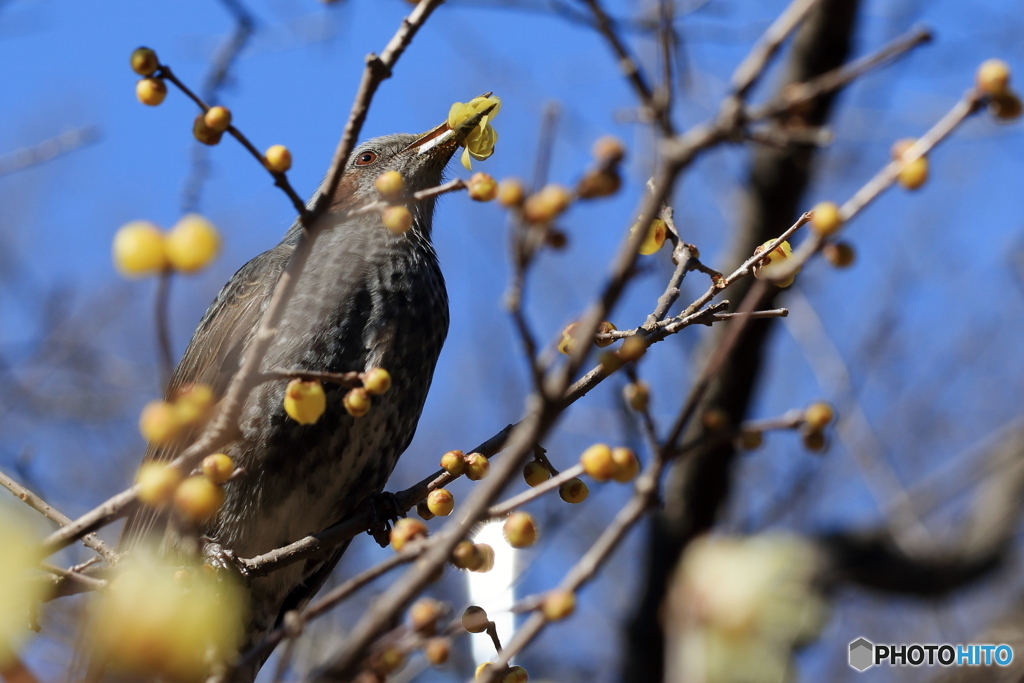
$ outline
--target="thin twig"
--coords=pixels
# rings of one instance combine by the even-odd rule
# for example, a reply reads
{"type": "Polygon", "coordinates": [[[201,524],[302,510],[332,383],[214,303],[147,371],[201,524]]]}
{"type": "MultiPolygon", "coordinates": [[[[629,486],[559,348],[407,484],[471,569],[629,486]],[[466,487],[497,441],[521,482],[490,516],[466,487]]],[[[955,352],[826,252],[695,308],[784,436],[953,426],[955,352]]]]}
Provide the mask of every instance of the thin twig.
{"type": "Polygon", "coordinates": [[[764,73],[772,58],[786,39],[799,25],[820,0],[794,0],[769,27],[755,46],[735,71],[731,83],[733,97],[744,99],[749,91],[758,81],[764,73]]]}
{"type": "MultiPolygon", "coordinates": [[[[0,471],[0,484],[25,503],[38,512],[62,527],[70,523],[70,519],[47,503],[40,497],[15,481],[4,473],[0,471]]],[[[94,534],[88,534],[81,539],[83,544],[100,554],[109,564],[117,561],[119,555],[94,534]]]]}
{"type": "Polygon", "coordinates": [[[582,464],[578,463],[553,477],[511,498],[491,507],[486,514],[490,521],[503,519],[510,512],[530,502],[559,487],[563,484],[583,474],[584,470],[582,464]]]}
{"type": "Polygon", "coordinates": [[[595,19],[596,28],[606,40],[615,54],[621,70],[633,87],[647,115],[657,122],[663,136],[672,137],[675,133],[667,108],[657,102],[647,78],[637,61],[631,54],[617,33],[611,19],[598,0],[582,0],[590,9],[595,19]]]}

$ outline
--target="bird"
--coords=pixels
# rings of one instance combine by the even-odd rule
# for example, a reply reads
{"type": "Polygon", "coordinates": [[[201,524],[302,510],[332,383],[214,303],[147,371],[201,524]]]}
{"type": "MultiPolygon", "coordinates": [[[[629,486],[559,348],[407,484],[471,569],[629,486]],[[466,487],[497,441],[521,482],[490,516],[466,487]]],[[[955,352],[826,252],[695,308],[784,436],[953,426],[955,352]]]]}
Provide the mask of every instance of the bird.
{"type": "MultiPolygon", "coordinates": [[[[411,229],[397,235],[383,226],[380,211],[354,211],[380,199],[374,181],[387,170],[401,173],[407,195],[442,184],[449,161],[481,118],[479,114],[453,129],[446,122],[421,135],[396,134],[373,138],[353,148],[324,219],[326,227],[318,234],[261,367],[261,372],[298,370],[337,373],[385,368],[393,378],[391,390],[375,398],[370,413],[360,418],[349,415],[342,404],[346,388],[326,383],[326,410],[314,424],[302,425],[288,416],[282,406],[287,379],[258,382],[247,397],[234,438],[223,450],[244,473],[224,485],[225,499],[217,514],[197,530],[207,549],[248,559],[335,525],[364,501],[380,493],[396,464],[412,440],[449,326],[448,295],[431,237],[436,197],[408,203],[413,217],[411,229]]],[[[304,228],[296,221],[278,245],[250,260],[227,282],[203,316],[169,382],[167,397],[192,384],[204,384],[221,398],[252,345],[256,329],[304,228]]],[[[320,589],[346,549],[341,545],[328,557],[295,563],[247,582],[247,622],[239,652],[245,652],[279,624],[287,612],[302,606],[320,589]]],[[[181,549],[185,542],[168,513],[143,507],[131,514],[122,531],[118,549],[129,552],[144,542],[162,541],[162,553],[181,549]]],[[[170,445],[149,445],[143,462],[172,460],[189,444],[187,438],[170,445]]],[[[235,681],[253,680],[269,652],[235,675],[235,681]]]]}

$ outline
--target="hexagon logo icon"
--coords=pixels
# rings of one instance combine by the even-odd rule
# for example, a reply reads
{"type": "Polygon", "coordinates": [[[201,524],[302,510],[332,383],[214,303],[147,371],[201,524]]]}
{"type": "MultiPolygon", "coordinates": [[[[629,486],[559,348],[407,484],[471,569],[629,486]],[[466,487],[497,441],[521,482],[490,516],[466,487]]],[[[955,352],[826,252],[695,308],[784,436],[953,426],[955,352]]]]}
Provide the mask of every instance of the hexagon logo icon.
{"type": "Polygon", "coordinates": [[[850,643],[849,648],[849,662],[850,666],[862,672],[873,665],[873,643],[862,637],[850,643]]]}

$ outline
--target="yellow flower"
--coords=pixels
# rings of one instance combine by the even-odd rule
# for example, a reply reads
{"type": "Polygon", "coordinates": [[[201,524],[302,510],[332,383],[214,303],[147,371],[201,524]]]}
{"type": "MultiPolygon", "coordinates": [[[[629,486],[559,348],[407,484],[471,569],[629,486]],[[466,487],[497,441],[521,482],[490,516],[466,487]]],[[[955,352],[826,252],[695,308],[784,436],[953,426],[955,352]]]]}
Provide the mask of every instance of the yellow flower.
{"type": "Polygon", "coordinates": [[[0,672],[11,664],[19,645],[29,634],[30,616],[36,603],[43,598],[43,584],[37,581],[30,581],[31,572],[43,558],[30,530],[30,526],[20,516],[0,507],[0,546],[3,550],[3,560],[0,564],[0,672]]]}
{"type": "MultiPolygon", "coordinates": [[[[761,264],[756,264],[753,269],[754,276],[759,279],[767,279],[780,288],[784,288],[791,285],[800,269],[784,279],[778,279],[778,273],[784,272],[788,265],[784,266],[785,261],[792,257],[793,251],[788,241],[782,241],[761,264]]],[[[762,254],[775,240],[769,240],[755,249],[755,254],[762,254]]]]}
{"type": "Polygon", "coordinates": [[[482,117],[478,123],[468,135],[462,144],[465,148],[461,158],[462,165],[468,170],[472,170],[470,157],[480,160],[485,160],[493,154],[495,144],[497,140],[497,133],[489,122],[496,116],[500,109],[501,101],[497,96],[475,97],[468,103],[457,102],[450,108],[447,121],[449,128],[456,130],[467,121],[489,107],[493,106],[492,110],[482,117]]]}
{"type": "Polygon", "coordinates": [[[177,681],[202,680],[210,670],[233,655],[242,635],[242,592],[231,581],[218,579],[211,573],[198,568],[176,569],[162,565],[146,552],[124,561],[107,592],[98,595],[91,611],[93,645],[109,662],[112,669],[123,673],[149,676],[156,674],[177,681]]]}

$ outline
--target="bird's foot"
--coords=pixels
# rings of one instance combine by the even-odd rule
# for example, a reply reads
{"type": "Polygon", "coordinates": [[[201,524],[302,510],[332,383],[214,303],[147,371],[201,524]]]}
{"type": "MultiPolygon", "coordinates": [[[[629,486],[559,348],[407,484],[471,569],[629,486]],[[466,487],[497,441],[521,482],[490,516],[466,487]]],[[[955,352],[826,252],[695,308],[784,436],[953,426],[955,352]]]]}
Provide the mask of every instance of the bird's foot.
{"type": "Polygon", "coordinates": [[[372,495],[367,499],[372,511],[372,519],[369,533],[381,547],[387,547],[390,542],[390,532],[392,523],[404,515],[400,510],[396,496],[389,492],[380,492],[372,495]]]}
{"type": "Polygon", "coordinates": [[[240,579],[245,583],[248,583],[249,577],[248,569],[243,560],[235,556],[234,552],[216,543],[208,541],[204,543],[202,552],[204,563],[216,570],[226,572],[240,579]]]}

